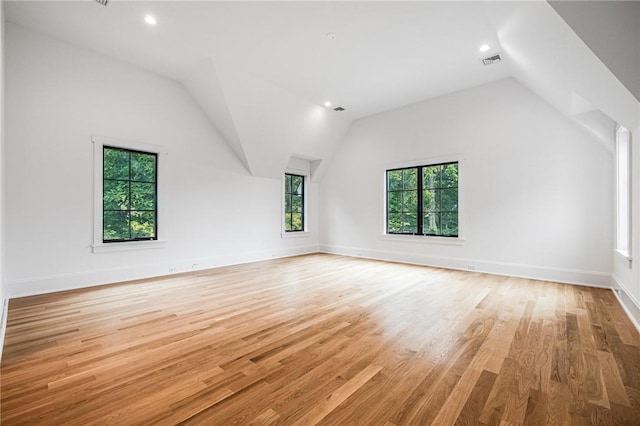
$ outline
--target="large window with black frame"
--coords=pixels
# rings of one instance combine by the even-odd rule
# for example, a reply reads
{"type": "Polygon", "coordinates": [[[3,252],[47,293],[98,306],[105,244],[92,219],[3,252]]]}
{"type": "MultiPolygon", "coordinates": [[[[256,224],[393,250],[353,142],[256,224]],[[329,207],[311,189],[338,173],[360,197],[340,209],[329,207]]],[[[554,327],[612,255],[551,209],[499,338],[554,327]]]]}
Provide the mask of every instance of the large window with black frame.
{"type": "Polygon", "coordinates": [[[158,173],[157,154],[113,147],[103,146],[103,242],[108,243],[147,240],[157,240],[157,177],[158,173]]]}
{"type": "Polygon", "coordinates": [[[458,197],[459,167],[458,162],[445,163],[386,170],[386,233],[391,234],[400,234],[454,237],[458,237],[458,197]]]}
{"type": "Polygon", "coordinates": [[[285,212],[284,216],[285,224],[285,232],[299,232],[304,231],[304,222],[305,218],[304,205],[304,176],[300,175],[286,173],[285,176],[285,212]]]}

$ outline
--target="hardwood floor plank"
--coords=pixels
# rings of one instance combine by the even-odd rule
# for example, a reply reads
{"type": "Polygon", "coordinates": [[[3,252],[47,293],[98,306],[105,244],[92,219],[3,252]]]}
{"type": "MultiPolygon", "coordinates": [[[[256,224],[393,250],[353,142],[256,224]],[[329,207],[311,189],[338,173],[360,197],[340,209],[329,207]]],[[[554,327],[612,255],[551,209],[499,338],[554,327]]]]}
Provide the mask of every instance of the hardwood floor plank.
{"type": "Polygon", "coordinates": [[[610,291],[525,279],[320,254],[315,254],[10,300],[0,383],[0,422],[4,424],[283,424],[360,424],[401,425],[638,424],[640,409],[640,337],[610,291]]]}

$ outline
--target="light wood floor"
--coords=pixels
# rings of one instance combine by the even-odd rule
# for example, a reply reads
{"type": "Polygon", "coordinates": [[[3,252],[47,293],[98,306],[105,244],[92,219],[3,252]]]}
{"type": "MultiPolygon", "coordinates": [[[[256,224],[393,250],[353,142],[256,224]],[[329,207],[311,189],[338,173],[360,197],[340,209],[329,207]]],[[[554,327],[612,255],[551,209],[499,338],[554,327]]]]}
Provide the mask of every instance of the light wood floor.
{"type": "Polygon", "coordinates": [[[478,424],[503,425],[530,424],[640,424],[640,337],[609,290],[318,254],[210,270],[192,274],[12,300],[1,369],[1,424],[169,424],[180,423],[219,425],[233,424],[418,425],[478,424]]]}

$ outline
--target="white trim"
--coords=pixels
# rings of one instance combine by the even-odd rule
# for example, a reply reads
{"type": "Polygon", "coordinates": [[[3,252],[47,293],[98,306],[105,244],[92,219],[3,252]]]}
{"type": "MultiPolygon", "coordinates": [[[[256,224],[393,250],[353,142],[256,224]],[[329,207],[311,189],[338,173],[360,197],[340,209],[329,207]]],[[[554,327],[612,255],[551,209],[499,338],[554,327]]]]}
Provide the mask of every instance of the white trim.
{"type": "Polygon", "coordinates": [[[483,272],[498,275],[502,275],[578,285],[607,288],[611,288],[610,272],[578,270],[543,266],[491,261],[479,259],[470,259],[428,255],[406,252],[372,250],[352,247],[321,245],[320,252],[341,255],[374,259],[436,267],[459,270],[470,270],[470,266],[474,267],[473,272],[483,272]]]}
{"type": "Polygon", "coordinates": [[[627,263],[628,268],[632,269],[632,260],[633,260],[629,251],[627,250],[620,250],[616,249],[615,252],[616,256],[627,263]]]}
{"type": "Polygon", "coordinates": [[[465,245],[466,240],[459,237],[445,237],[433,236],[413,235],[391,234],[381,234],[377,237],[381,240],[394,241],[406,243],[431,244],[454,245],[465,245]]]}
{"type": "Polygon", "coordinates": [[[304,246],[249,253],[240,253],[208,258],[186,259],[170,263],[162,263],[101,270],[94,270],[85,272],[49,275],[17,280],[7,280],[8,297],[15,298],[90,287],[140,279],[145,279],[166,276],[181,273],[213,268],[308,254],[318,253],[318,245],[304,246]]]}
{"type": "Polygon", "coordinates": [[[168,159],[168,151],[162,146],[99,136],[92,136],[91,141],[94,146],[94,197],[93,206],[94,218],[93,241],[93,253],[113,252],[165,247],[167,243],[165,237],[167,233],[166,228],[168,221],[165,214],[167,202],[165,181],[168,159]],[[157,190],[158,210],[157,240],[149,241],[136,241],[112,243],[102,243],[103,219],[102,205],[103,179],[103,149],[104,145],[153,153],[158,156],[157,190]]]}
{"type": "Polygon", "coordinates": [[[281,234],[281,238],[285,239],[294,238],[306,238],[311,236],[311,233],[306,231],[296,231],[292,232],[282,232],[281,234]]]}
{"type": "MultiPolygon", "coordinates": [[[[631,256],[632,238],[632,219],[633,215],[632,210],[632,172],[632,143],[630,131],[623,126],[618,126],[615,136],[615,171],[616,175],[615,178],[616,186],[615,190],[616,204],[616,233],[615,238],[617,251],[630,260],[631,256]],[[621,199],[620,195],[621,191],[620,189],[622,185],[626,186],[626,200],[627,202],[625,215],[626,223],[621,224],[621,212],[620,207],[621,199]],[[626,161],[624,165],[626,169],[625,182],[621,182],[621,163],[620,158],[621,152],[621,144],[624,142],[626,161]],[[621,229],[624,225],[624,238],[626,242],[625,247],[621,247],[621,229]]],[[[627,266],[631,268],[631,261],[627,266]]]]}
{"type": "Polygon", "coordinates": [[[137,250],[151,249],[164,248],[168,242],[165,240],[152,240],[150,241],[136,241],[113,243],[103,243],[96,245],[92,245],[93,253],[114,252],[137,250]]]}
{"type": "MultiPolygon", "coordinates": [[[[416,237],[415,242],[424,243],[439,243],[439,239],[458,240],[458,245],[463,245],[465,242],[464,233],[465,235],[465,193],[464,189],[465,185],[465,158],[461,153],[409,161],[385,165],[381,167],[380,212],[379,218],[380,228],[380,235],[387,237],[410,237],[406,241],[415,241],[411,237],[416,237]],[[386,227],[386,207],[387,202],[386,197],[386,174],[387,170],[424,166],[447,163],[453,162],[458,162],[458,237],[439,237],[419,235],[404,235],[388,234],[386,227]]],[[[445,244],[454,244],[452,241],[445,244]]]]}
{"type": "Polygon", "coordinates": [[[638,331],[640,332],[640,303],[631,293],[627,292],[625,288],[621,283],[621,282],[615,274],[611,274],[612,284],[612,290],[617,299],[625,312],[638,331]],[[631,304],[627,303],[626,300],[627,298],[631,304]]]}
{"type": "Polygon", "coordinates": [[[2,301],[2,312],[0,321],[0,362],[2,358],[3,347],[5,338],[7,324],[9,299],[7,298],[2,301]]]}

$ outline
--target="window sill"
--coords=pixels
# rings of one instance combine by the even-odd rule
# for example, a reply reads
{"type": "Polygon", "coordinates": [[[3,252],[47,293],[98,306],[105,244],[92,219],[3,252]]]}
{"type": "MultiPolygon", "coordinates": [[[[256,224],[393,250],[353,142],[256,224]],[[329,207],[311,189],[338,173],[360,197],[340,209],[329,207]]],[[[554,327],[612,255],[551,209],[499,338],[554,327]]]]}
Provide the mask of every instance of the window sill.
{"type": "Polygon", "coordinates": [[[434,236],[412,235],[402,235],[384,234],[380,234],[378,239],[390,241],[405,242],[425,244],[459,245],[458,246],[464,245],[466,241],[462,238],[458,237],[440,237],[434,236]]]}
{"type": "Polygon", "coordinates": [[[113,243],[103,243],[92,245],[93,253],[117,252],[126,251],[153,249],[162,248],[166,246],[167,240],[154,240],[150,241],[137,241],[113,243]]]}
{"type": "Polygon", "coordinates": [[[309,237],[310,233],[307,231],[297,231],[293,232],[282,232],[281,234],[281,238],[285,239],[292,238],[300,238],[309,237]]]}
{"type": "Polygon", "coordinates": [[[627,250],[620,250],[616,249],[615,252],[617,257],[624,261],[628,262],[628,266],[631,267],[632,258],[629,251],[627,250]]]}

